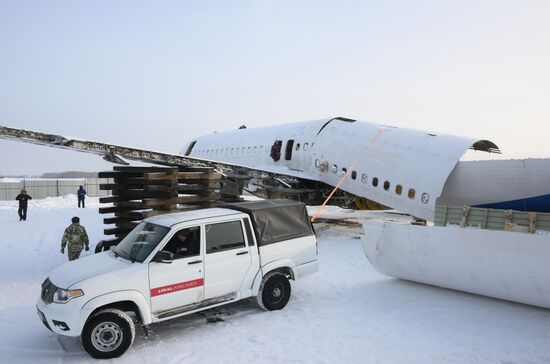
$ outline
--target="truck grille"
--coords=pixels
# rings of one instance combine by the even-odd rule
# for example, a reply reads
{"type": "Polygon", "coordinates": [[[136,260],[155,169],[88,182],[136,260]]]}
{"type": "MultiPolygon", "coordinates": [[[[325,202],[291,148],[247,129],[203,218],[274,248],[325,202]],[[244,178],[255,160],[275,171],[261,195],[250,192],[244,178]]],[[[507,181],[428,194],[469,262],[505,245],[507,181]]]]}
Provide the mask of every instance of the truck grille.
{"type": "Polygon", "coordinates": [[[53,302],[53,298],[56,291],[58,287],[56,287],[48,278],[42,283],[41,294],[41,298],[44,303],[49,304],[53,302]]]}

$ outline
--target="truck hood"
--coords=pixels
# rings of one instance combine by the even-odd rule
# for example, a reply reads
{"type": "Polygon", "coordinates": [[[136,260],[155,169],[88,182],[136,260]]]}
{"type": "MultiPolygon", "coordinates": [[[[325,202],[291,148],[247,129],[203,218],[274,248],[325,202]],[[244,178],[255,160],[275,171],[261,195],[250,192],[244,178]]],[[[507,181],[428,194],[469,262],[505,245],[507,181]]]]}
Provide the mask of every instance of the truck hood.
{"type": "Polygon", "coordinates": [[[49,275],[50,281],[58,287],[66,289],[70,287],[74,284],[85,279],[98,275],[129,267],[132,264],[141,264],[139,263],[131,263],[130,261],[120,258],[115,257],[112,252],[107,251],[98,254],[94,254],[71,262],[66,263],[54,269],[49,275]]]}

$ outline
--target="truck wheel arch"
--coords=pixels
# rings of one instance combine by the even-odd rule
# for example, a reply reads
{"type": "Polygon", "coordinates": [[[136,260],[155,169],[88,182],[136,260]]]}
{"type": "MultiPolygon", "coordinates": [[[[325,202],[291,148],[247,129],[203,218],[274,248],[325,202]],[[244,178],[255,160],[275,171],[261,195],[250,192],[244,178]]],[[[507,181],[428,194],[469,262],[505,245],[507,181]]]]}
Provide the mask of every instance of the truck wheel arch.
{"type": "Polygon", "coordinates": [[[89,301],[84,305],[83,310],[88,310],[90,313],[86,319],[93,316],[98,311],[108,308],[112,308],[119,309],[123,311],[127,311],[134,312],[142,324],[147,325],[153,322],[150,314],[150,310],[147,302],[142,294],[136,291],[119,291],[117,292],[111,293],[99,296],[89,301]]]}
{"type": "Polygon", "coordinates": [[[260,286],[264,277],[273,272],[279,272],[286,275],[289,280],[295,280],[294,263],[290,260],[285,259],[269,263],[263,267],[261,269],[256,276],[252,287],[252,291],[254,295],[258,294],[260,286]]]}

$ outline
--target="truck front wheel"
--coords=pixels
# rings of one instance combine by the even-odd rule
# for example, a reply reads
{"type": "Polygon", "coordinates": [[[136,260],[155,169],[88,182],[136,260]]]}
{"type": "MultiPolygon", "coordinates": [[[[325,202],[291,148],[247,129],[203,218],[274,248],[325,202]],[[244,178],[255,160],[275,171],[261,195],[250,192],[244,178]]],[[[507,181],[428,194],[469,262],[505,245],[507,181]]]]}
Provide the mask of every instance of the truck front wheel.
{"type": "Polygon", "coordinates": [[[257,299],[259,305],[262,309],[271,311],[272,310],[279,310],[285,307],[289,300],[291,292],[291,286],[287,277],[283,274],[279,272],[273,272],[266,275],[261,283],[257,299]]]}
{"type": "Polygon", "coordinates": [[[105,309],[98,312],[91,317],[85,325],[81,335],[82,344],[84,348],[93,358],[100,359],[107,359],[121,356],[132,344],[135,336],[135,327],[133,321],[124,311],[117,309],[105,309]]]}

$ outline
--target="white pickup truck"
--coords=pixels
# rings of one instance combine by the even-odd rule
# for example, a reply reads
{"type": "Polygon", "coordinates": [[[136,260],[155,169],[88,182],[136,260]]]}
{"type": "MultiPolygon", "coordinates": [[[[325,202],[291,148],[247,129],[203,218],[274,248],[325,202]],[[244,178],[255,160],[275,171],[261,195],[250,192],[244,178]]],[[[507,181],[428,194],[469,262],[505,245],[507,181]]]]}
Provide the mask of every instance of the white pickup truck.
{"type": "Polygon", "coordinates": [[[316,239],[305,206],[301,203],[285,200],[263,200],[224,205],[223,207],[161,215],[144,220],[112,250],[67,263],[53,270],[42,285],[41,297],[37,301],[38,315],[48,329],[58,334],[70,336],[80,336],[84,348],[93,358],[111,358],[121,356],[131,345],[135,336],[135,324],[140,324],[146,329],[148,325],[255,296],[260,307],[265,310],[280,310],[287,304],[291,291],[289,280],[295,280],[318,270],[318,251],[316,239]]]}

